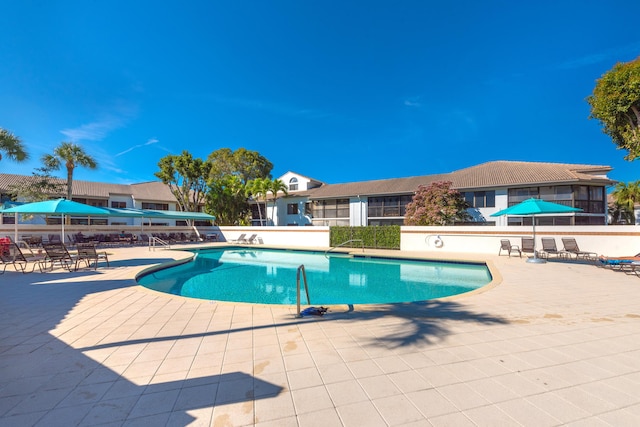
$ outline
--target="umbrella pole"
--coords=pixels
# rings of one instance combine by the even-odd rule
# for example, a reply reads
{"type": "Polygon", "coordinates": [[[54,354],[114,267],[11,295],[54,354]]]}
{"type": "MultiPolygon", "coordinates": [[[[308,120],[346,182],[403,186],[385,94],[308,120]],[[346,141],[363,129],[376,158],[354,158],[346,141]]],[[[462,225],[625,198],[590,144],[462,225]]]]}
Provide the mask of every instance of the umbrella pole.
{"type": "MultiPolygon", "coordinates": [[[[65,242],[65,230],[64,226],[65,216],[66,215],[62,214],[62,233],[61,240],[64,245],[65,242]]],[[[535,247],[535,242],[534,245],[535,247]]]]}
{"type": "Polygon", "coordinates": [[[534,254],[533,258],[526,259],[528,263],[544,263],[547,261],[545,260],[537,257],[536,243],[535,224],[535,215],[532,215],[533,229],[533,250],[534,254]]]}
{"type": "Polygon", "coordinates": [[[14,213],[14,242],[18,242],[18,212],[14,213]]]}

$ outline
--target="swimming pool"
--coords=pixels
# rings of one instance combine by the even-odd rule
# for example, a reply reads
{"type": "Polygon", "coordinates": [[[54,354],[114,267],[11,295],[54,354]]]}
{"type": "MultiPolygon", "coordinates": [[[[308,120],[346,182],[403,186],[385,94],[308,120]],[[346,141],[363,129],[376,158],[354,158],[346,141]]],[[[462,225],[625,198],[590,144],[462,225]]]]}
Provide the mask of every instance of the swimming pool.
{"type": "Polygon", "coordinates": [[[142,272],[137,279],[140,285],[159,291],[183,296],[209,300],[271,304],[296,304],[296,276],[298,267],[304,264],[308,284],[310,303],[302,291],[302,303],[318,305],[414,302],[455,295],[478,289],[491,281],[491,274],[485,264],[427,261],[317,252],[240,247],[196,250],[193,261],[171,267],[142,272]]]}

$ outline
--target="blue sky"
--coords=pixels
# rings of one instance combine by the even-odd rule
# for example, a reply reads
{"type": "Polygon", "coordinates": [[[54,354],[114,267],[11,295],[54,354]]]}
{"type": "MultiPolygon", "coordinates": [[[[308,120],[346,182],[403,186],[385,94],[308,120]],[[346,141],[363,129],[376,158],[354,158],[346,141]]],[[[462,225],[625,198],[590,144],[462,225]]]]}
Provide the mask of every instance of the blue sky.
{"type": "Polygon", "coordinates": [[[589,116],[588,97],[597,79],[615,64],[640,57],[639,2],[629,1],[362,1],[116,1],[0,1],[0,125],[21,137],[33,159],[23,165],[2,159],[0,172],[31,174],[42,156],[63,141],[77,142],[99,161],[98,171],[76,170],[75,179],[127,183],[153,180],[159,158],[186,150],[201,158],[223,147],[258,151],[274,164],[274,178],[290,170],[329,183],[336,183],[448,172],[497,159],[611,165],[613,179],[628,181],[640,179],[640,163],[629,162],[589,116]]]}

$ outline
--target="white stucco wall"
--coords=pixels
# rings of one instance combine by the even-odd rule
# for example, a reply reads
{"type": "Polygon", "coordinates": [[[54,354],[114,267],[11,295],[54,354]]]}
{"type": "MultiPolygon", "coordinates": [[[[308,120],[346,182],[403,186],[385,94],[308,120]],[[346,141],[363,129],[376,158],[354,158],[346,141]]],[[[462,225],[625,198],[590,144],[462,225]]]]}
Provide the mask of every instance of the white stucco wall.
{"type": "Polygon", "coordinates": [[[305,204],[308,198],[304,197],[285,197],[277,200],[278,221],[273,225],[286,226],[305,226],[312,223],[312,218],[305,215],[305,204]],[[288,214],[288,204],[296,204],[298,208],[298,214],[288,214]]]}
{"type": "MultiPolygon", "coordinates": [[[[411,251],[475,253],[498,253],[501,239],[509,239],[511,243],[520,246],[522,237],[532,237],[532,226],[479,226],[477,227],[402,227],[401,244],[401,250],[411,251]],[[443,244],[439,247],[435,242],[438,238],[443,244]]],[[[536,248],[541,249],[541,237],[555,237],[557,249],[562,249],[562,237],[574,237],[582,251],[589,251],[608,256],[621,256],[634,255],[640,252],[640,231],[631,226],[569,226],[565,227],[551,226],[536,226],[536,248]]]]}
{"type": "MultiPolygon", "coordinates": [[[[527,226],[495,227],[479,227],[475,226],[463,227],[416,227],[402,226],[401,231],[401,250],[405,251],[425,253],[471,253],[497,255],[501,239],[509,239],[513,244],[520,245],[521,237],[532,237],[532,228],[527,226]],[[438,238],[442,243],[441,248],[435,243],[438,238]]],[[[640,229],[634,226],[569,226],[565,227],[539,226],[536,230],[536,246],[541,249],[541,237],[555,237],[558,249],[562,249],[562,237],[574,237],[582,251],[589,251],[608,256],[623,256],[634,255],[640,252],[640,229]]],[[[320,226],[300,227],[273,226],[269,227],[198,227],[200,234],[218,233],[226,241],[234,240],[244,233],[247,237],[255,233],[260,237],[265,244],[295,248],[329,248],[330,227],[320,226]]],[[[27,224],[19,224],[18,237],[26,234],[35,235],[45,235],[60,232],[60,226],[50,226],[27,224]]],[[[66,234],[81,231],[85,234],[114,232],[113,227],[101,226],[66,226],[66,234]]],[[[167,232],[167,227],[143,228],[131,226],[123,228],[128,232],[138,233],[167,232]]],[[[14,236],[14,224],[0,225],[0,236],[14,236]]],[[[183,227],[178,231],[191,232],[191,228],[183,227]]]]}
{"type": "MultiPolygon", "coordinates": [[[[401,231],[401,251],[427,252],[474,253],[497,254],[500,246],[500,239],[511,239],[512,244],[521,245],[521,237],[532,237],[532,226],[511,226],[499,227],[495,226],[443,227],[418,227],[402,226],[401,231]],[[443,246],[438,247],[435,241],[438,236],[443,246]]],[[[558,249],[562,249],[562,237],[574,237],[582,251],[589,251],[608,256],[619,256],[634,255],[640,252],[640,230],[632,226],[569,226],[565,227],[549,226],[537,226],[536,231],[536,248],[541,249],[541,237],[555,237],[558,249]]],[[[220,230],[227,240],[233,240],[243,233],[248,236],[256,232],[262,238],[265,244],[282,245],[296,247],[329,247],[329,227],[314,226],[312,227],[221,227],[220,230]]]]}
{"type": "Polygon", "coordinates": [[[485,219],[487,221],[494,221],[496,226],[507,226],[507,216],[495,217],[491,217],[491,214],[495,213],[508,207],[508,197],[507,190],[496,190],[495,195],[495,207],[481,208],[478,209],[481,214],[485,219]]]}
{"type": "MultiPolygon", "coordinates": [[[[402,226],[401,231],[401,251],[427,252],[475,253],[497,254],[500,246],[500,239],[511,239],[512,244],[521,245],[521,237],[532,237],[532,227],[524,226],[497,227],[493,226],[480,227],[476,226],[464,227],[416,227],[402,226]],[[435,241],[438,235],[443,245],[437,248],[435,241]]],[[[541,237],[555,237],[557,248],[562,249],[562,237],[574,237],[582,251],[590,251],[609,256],[619,256],[634,255],[640,251],[640,231],[631,226],[569,226],[565,227],[539,226],[536,230],[536,247],[541,249],[541,237]]],[[[242,233],[249,235],[256,233],[261,236],[265,244],[282,245],[297,247],[329,247],[329,227],[313,226],[313,227],[223,227],[219,228],[227,240],[235,239],[242,233]]]]}
{"type": "Polygon", "coordinates": [[[231,241],[237,239],[241,234],[245,234],[247,238],[255,233],[261,238],[264,244],[273,245],[282,245],[292,247],[319,248],[325,248],[329,246],[329,227],[317,226],[310,227],[280,226],[252,227],[225,227],[223,226],[218,228],[223,237],[223,241],[231,241]]]}
{"type": "Polygon", "coordinates": [[[350,226],[362,226],[366,225],[367,217],[367,197],[350,197],[350,226]]]}

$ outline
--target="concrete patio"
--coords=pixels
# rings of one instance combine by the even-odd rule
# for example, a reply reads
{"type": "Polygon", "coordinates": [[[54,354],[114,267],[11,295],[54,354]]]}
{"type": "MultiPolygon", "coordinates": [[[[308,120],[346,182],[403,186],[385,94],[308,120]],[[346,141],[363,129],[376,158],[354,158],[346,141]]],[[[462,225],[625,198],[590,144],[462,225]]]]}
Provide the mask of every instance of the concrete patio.
{"type": "Polygon", "coordinates": [[[376,306],[336,307],[324,317],[296,319],[292,307],[222,303],[194,300],[157,293],[135,285],[134,274],[152,265],[189,255],[178,250],[149,252],[146,248],[109,248],[111,267],[69,273],[59,269],[46,273],[19,274],[10,269],[0,277],[0,426],[266,426],[432,426],[635,426],[640,425],[640,281],[638,277],[585,264],[552,262],[542,265],[526,263],[524,258],[484,256],[496,273],[496,286],[466,296],[422,303],[376,306]]]}

